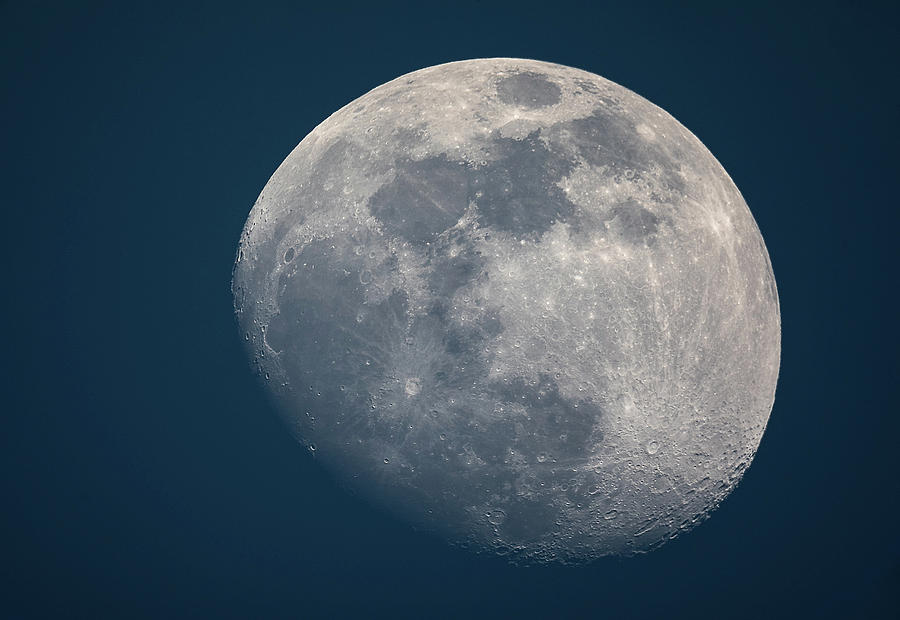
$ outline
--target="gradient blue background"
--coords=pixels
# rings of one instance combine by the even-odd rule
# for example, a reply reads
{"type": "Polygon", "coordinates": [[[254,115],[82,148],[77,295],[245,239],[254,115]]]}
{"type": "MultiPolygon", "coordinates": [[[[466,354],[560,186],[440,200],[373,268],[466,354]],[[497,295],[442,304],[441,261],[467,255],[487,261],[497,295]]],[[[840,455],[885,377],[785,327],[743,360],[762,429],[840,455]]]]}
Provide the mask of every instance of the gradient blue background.
{"type": "Polygon", "coordinates": [[[0,453],[2,545],[0,617],[171,618],[389,617],[794,618],[898,617],[900,581],[898,510],[897,298],[898,166],[897,12],[826,1],[808,5],[693,2],[691,8],[625,3],[427,3],[421,6],[227,3],[11,3],[0,4],[0,143],[3,198],[4,399],[0,453]],[[238,236],[251,205],[272,172],[298,141],[332,112],[375,86],[404,73],[441,62],[487,56],[525,56],[580,67],[618,82],[665,108],[698,136],[729,171],[757,218],[772,257],[782,305],[783,357],[776,403],[758,455],[738,489],[705,525],[648,556],[570,567],[519,568],[450,548],[343,493],[285,432],[248,367],[233,318],[229,282],[238,236]]]}

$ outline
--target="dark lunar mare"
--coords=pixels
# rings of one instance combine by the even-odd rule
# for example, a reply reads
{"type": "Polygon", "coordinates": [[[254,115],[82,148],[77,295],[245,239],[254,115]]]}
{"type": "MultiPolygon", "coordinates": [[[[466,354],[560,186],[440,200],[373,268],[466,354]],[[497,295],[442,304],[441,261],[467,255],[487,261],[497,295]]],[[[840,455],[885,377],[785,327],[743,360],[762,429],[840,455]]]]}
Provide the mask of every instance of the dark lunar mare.
{"type": "Polygon", "coordinates": [[[421,245],[432,243],[439,234],[456,224],[471,204],[475,204],[478,221],[481,225],[512,234],[516,238],[538,239],[556,221],[565,221],[576,208],[557,184],[574,169],[575,163],[571,157],[549,150],[540,138],[540,131],[536,130],[523,139],[505,138],[495,132],[486,145],[492,159],[478,165],[452,160],[443,155],[418,161],[396,161],[397,173],[395,179],[378,190],[369,201],[370,212],[381,222],[388,234],[400,236],[410,242],[421,245]]]}
{"type": "Polygon", "coordinates": [[[638,175],[647,174],[654,170],[662,174],[667,189],[683,193],[685,185],[680,173],[680,161],[690,161],[689,154],[674,150],[674,141],[666,141],[666,148],[654,142],[643,139],[632,122],[628,121],[611,106],[596,107],[589,116],[553,124],[546,133],[551,143],[570,145],[585,162],[597,167],[607,167],[611,176],[638,175]]]}
{"type": "Polygon", "coordinates": [[[608,169],[608,176],[632,179],[655,172],[663,174],[664,186],[676,192],[684,190],[683,181],[673,168],[673,155],[639,138],[634,127],[623,123],[606,109],[598,108],[589,117],[557,123],[546,130],[550,147],[541,138],[541,130],[535,130],[522,139],[502,137],[496,130],[484,146],[492,158],[480,164],[451,160],[445,154],[419,161],[397,160],[395,179],[381,188],[369,199],[369,210],[389,233],[421,246],[430,246],[442,232],[455,225],[470,206],[474,204],[477,221],[484,227],[509,233],[516,239],[538,240],[556,222],[566,222],[574,236],[611,226],[629,243],[651,243],[661,218],[633,199],[612,206],[603,214],[575,216],[575,204],[568,200],[559,183],[575,169],[575,153],[592,165],[608,169]],[[572,152],[555,145],[565,143],[572,152]]]}
{"type": "Polygon", "coordinates": [[[532,109],[544,107],[558,103],[561,97],[561,90],[556,84],[537,73],[525,71],[515,73],[499,80],[496,87],[498,98],[505,103],[532,109]]]}
{"type": "Polygon", "coordinates": [[[396,162],[397,175],[392,182],[381,187],[369,200],[369,210],[392,235],[397,235],[412,243],[424,245],[433,241],[437,235],[456,224],[465,211],[473,192],[471,186],[471,164],[450,160],[444,155],[419,161],[405,160],[396,162]]]}
{"type": "Polygon", "coordinates": [[[490,361],[484,354],[485,345],[504,331],[495,312],[485,311],[483,319],[463,327],[451,318],[448,304],[458,288],[476,278],[487,277],[482,260],[466,236],[457,232],[437,244],[428,264],[430,300],[427,312],[411,317],[407,292],[396,288],[382,301],[366,303],[363,283],[370,268],[393,269],[392,258],[378,267],[354,251],[355,242],[348,237],[314,241],[282,255],[287,264],[279,280],[278,307],[283,310],[269,321],[265,337],[292,383],[281,396],[302,412],[298,429],[322,460],[332,461],[338,471],[355,473],[348,481],[355,490],[383,501],[390,496],[393,509],[420,522],[459,524],[471,519],[470,508],[491,506],[482,518],[486,529],[496,527],[508,545],[525,544],[555,529],[558,512],[552,493],[567,480],[564,462],[584,458],[602,410],[590,401],[571,402],[562,397],[549,374],[534,383],[520,377],[508,382],[487,381],[490,361]],[[525,477],[511,463],[517,459],[536,464],[525,477]],[[446,244],[463,245],[455,257],[446,251],[446,244]],[[440,510],[441,519],[427,518],[440,510]]]}

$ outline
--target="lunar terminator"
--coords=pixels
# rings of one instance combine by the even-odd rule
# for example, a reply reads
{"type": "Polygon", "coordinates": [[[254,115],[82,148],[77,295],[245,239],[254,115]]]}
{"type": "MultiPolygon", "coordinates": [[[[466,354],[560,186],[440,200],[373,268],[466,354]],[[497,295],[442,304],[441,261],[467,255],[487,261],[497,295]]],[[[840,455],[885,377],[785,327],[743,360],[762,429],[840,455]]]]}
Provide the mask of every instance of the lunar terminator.
{"type": "Polygon", "coordinates": [[[774,277],[764,241],[744,200],[727,173],[698,139],[663,110],[615,83],[585,71],[533,60],[497,58],[456,62],[416,71],[376,88],[333,114],[304,139],[279,167],[255,203],[241,237],[233,283],[236,312],[252,359],[296,437],[345,484],[404,518],[454,541],[524,562],[577,562],[650,550],[701,522],[736,485],[757,450],[773,404],[780,357],[780,316],[774,277]]]}

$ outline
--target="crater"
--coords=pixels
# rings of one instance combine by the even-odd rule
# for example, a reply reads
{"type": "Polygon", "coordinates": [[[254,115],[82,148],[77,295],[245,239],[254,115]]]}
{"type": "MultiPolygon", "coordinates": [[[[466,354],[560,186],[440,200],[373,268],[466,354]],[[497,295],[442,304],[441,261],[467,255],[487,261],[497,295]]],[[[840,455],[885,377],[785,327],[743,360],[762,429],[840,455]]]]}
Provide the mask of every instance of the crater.
{"type": "Polygon", "coordinates": [[[406,380],[405,387],[405,391],[408,396],[414,396],[420,393],[421,387],[421,380],[417,377],[411,377],[406,380]]]}

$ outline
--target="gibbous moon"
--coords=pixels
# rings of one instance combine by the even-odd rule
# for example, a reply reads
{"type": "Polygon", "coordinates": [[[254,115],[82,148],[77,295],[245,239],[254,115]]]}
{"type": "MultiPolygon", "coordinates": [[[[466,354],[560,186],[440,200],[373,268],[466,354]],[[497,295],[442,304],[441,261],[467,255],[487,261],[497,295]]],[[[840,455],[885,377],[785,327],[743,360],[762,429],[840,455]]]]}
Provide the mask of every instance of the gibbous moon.
{"type": "Polygon", "coordinates": [[[603,555],[645,552],[696,526],[732,491],[756,453],[773,404],[780,357],[780,314],[775,282],[766,247],[748,207],[727,173],[700,141],[666,112],[634,93],[597,75],[559,65],[522,59],[479,59],[425,68],[384,84],[337,111],[304,139],[274,173],[251,211],[240,241],[232,283],[237,315],[255,365],[296,437],[347,486],[412,523],[472,549],[507,555],[515,562],[586,562],[603,555]]]}

